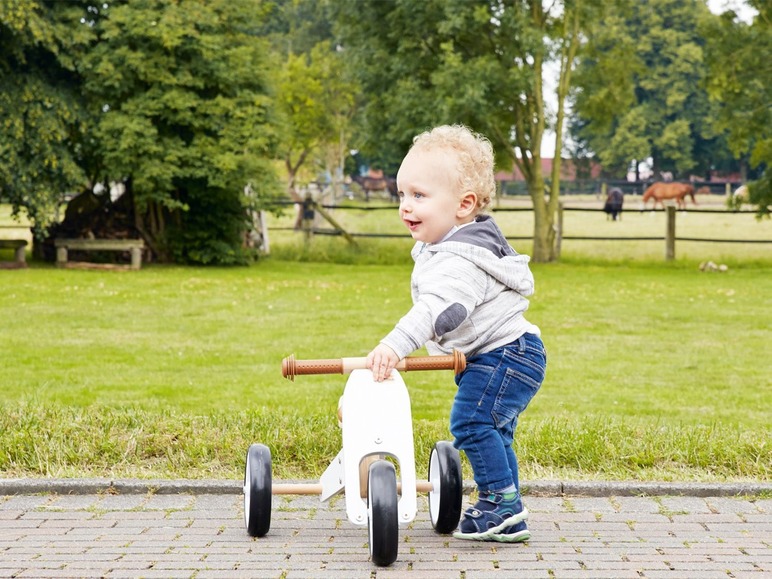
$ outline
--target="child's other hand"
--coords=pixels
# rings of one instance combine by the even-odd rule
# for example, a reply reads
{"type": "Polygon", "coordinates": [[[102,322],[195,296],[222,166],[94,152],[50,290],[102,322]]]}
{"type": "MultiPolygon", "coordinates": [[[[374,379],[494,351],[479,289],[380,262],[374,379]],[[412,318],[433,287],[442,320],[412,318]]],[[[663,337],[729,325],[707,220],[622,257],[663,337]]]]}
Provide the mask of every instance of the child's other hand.
{"type": "Polygon", "coordinates": [[[377,382],[381,382],[390,376],[392,371],[396,366],[400,359],[391,348],[383,344],[378,344],[368,355],[366,359],[366,367],[372,370],[373,374],[373,379],[377,382]]]}

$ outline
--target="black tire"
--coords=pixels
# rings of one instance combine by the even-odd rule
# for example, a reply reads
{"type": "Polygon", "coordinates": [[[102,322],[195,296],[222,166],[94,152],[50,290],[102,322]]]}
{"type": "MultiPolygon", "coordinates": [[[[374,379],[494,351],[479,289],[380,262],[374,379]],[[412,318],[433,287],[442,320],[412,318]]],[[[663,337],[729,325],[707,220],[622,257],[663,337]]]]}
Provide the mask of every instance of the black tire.
{"type": "Polygon", "coordinates": [[[460,456],[458,451],[449,441],[440,441],[435,444],[430,457],[428,479],[439,492],[429,491],[429,508],[432,525],[436,533],[447,534],[453,532],[456,528],[461,517],[463,485],[460,456]]]}
{"type": "Polygon", "coordinates": [[[384,460],[380,460],[370,465],[368,476],[368,514],[369,548],[371,558],[374,564],[381,566],[389,566],[396,560],[398,552],[398,502],[395,466],[384,460]]]}
{"type": "Polygon", "coordinates": [[[246,457],[244,488],[244,517],[246,529],[249,535],[253,537],[261,537],[268,533],[270,528],[272,501],[272,466],[270,449],[266,446],[261,444],[252,444],[248,449],[246,457]]]}

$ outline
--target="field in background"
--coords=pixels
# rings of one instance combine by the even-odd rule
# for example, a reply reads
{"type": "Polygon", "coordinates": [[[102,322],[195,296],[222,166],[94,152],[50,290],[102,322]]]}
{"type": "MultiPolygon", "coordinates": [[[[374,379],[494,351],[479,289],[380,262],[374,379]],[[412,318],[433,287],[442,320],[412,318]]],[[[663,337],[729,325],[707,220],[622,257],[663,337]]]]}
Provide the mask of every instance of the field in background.
{"type": "MultiPolygon", "coordinates": [[[[676,260],[723,262],[737,264],[769,259],[772,253],[772,221],[766,220],[758,221],[753,213],[705,213],[687,211],[677,213],[677,236],[708,239],[735,239],[753,241],[764,240],[768,243],[712,243],[677,241],[676,260]]],[[[368,210],[356,210],[340,208],[328,210],[342,227],[351,233],[400,235],[399,239],[356,238],[362,253],[372,253],[371,263],[398,263],[413,244],[400,220],[396,207],[379,200],[368,204],[368,210]]],[[[665,212],[641,211],[641,196],[627,196],[621,222],[609,221],[605,213],[566,210],[564,214],[564,236],[597,237],[665,237],[666,217],[665,212]]],[[[281,217],[268,216],[269,237],[280,257],[320,259],[332,255],[339,261],[348,250],[345,238],[316,235],[307,247],[303,235],[291,230],[294,223],[294,207],[286,207],[281,217]]],[[[568,260],[635,261],[665,260],[665,241],[605,240],[601,241],[563,239],[562,256],[568,260]]],[[[512,237],[531,237],[533,228],[533,213],[529,211],[506,211],[510,209],[529,209],[532,203],[525,197],[499,199],[492,212],[505,235],[512,237]]],[[[577,195],[563,198],[566,208],[600,209],[603,202],[594,195],[577,195]]],[[[724,197],[717,195],[699,195],[697,209],[720,210],[724,208],[724,197]]],[[[510,242],[520,253],[531,254],[531,239],[514,239],[510,242]]],[[[332,227],[317,215],[316,226],[325,229],[332,227]]],[[[361,262],[363,258],[352,255],[347,258],[354,262],[361,262]]]]}
{"type": "MultiPolygon", "coordinates": [[[[354,233],[395,235],[395,238],[356,237],[358,248],[353,250],[342,236],[317,235],[308,243],[303,234],[292,230],[294,223],[294,206],[286,206],[279,215],[268,214],[269,238],[275,257],[280,259],[379,264],[403,264],[413,243],[399,219],[396,207],[382,200],[375,200],[368,204],[357,202],[356,207],[366,209],[327,209],[335,220],[349,232],[354,233]]],[[[753,213],[700,213],[689,203],[687,212],[678,212],[676,236],[693,238],[748,240],[749,244],[678,241],[676,245],[676,260],[684,262],[714,261],[739,266],[772,259],[772,220],[756,220],[753,213]]],[[[648,237],[665,235],[666,217],[665,212],[641,211],[641,196],[627,195],[621,222],[610,221],[603,212],[574,211],[570,209],[601,209],[602,202],[597,195],[572,195],[564,198],[564,237],[648,237]]],[[[566,261],[587,260],[637,262],[665,260],[665,240],[649,241],[621,240],[581,240],[563,239],[562,256],[566,261]]],[[[492,213],[505,235],[514,238],[531,237],[533,228],[533,214],[530,210],[530,198],[519,196],[496,199],[492,213]]],[[[22,238],[33,241],[26,220],[19,224],[10,217],[10,206],[0,204],[0,238],[22,238]]],[[[720,195],[697,195],[698,209],[723,210],[726,200],[720,195]]],[[[511,243],[521,253],[531,254],[531,239],[512,239],[511,243]]],[[[314,224],[321,229],[331,229],[331,225],[318,215],[314,224]]],[[[12,250],[0,250],[0,260],[12,260],[12,250]]]]}

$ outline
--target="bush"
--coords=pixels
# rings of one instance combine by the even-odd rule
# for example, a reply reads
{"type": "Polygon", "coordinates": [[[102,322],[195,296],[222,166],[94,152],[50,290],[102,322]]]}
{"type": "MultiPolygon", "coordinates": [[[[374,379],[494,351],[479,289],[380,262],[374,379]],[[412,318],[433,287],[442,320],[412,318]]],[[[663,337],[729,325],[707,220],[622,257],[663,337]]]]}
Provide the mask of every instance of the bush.
{"type": "Polygon", "coordinates": [[[252,250],[244,247],[244,240],[249,224],[246,210],[239,197],[228,191],[201,187],[188,189],[180,200],[188,206],[188,210],[180,213],[181,217],[178,223],[169,226],[167,233],[168,246],[173,262],[178,263],[208,265],[246,265],[255,259],[256,253],[252,250]]]}

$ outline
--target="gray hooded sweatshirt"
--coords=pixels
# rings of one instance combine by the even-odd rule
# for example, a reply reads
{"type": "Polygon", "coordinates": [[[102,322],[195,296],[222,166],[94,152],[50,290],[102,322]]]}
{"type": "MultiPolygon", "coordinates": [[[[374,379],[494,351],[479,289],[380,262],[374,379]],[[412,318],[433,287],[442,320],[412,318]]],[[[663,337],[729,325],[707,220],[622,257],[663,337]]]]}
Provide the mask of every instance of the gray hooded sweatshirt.
{"type": "Polygon", "coordinates": [[[515,340],[526,332],[540,335],[539,328],[523,318],[529,303],[526,297],[534,292],[534,280],[528,265],[529,257],[517,253],[507,242],[503,234],[490,216],[480,214],[473,223],[463,226],[437,244],[416,243],[411,253],[415,263],[411,279],[411,292],[414,305],[381,342],[391,348],[401,359],[425,344],[430,355],[449,354],[456,348],[468,357],[494,350],[515,340]]]}

